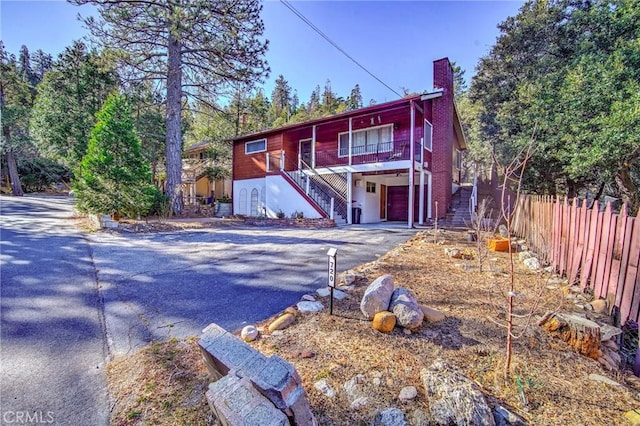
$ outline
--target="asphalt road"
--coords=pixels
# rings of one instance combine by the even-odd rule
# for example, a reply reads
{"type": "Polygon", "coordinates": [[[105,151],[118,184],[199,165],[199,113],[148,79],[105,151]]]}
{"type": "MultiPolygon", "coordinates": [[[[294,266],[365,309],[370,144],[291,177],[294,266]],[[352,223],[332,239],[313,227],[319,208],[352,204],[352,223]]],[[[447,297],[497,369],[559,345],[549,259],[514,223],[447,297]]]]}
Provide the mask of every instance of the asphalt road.
{"type": "Polygon", "coordinates": [[[338,249],[338,270],[342,271],[375,259],[414,234],[413,230],[399,229],[372,230],[365,227],[344,227],[316,230],[245,228],[231,228],[152,234],[119,234],[97,233],[89,236],[103,296],[109,343],[113,354],[127,353],[155,340],[198,335],[212,321],[231,331],[267,318],[298,301],[303,294],[313,292],[327,283],[327,251],[331,246],[338,249]]]}
{"type": "Polygon", "coordinates": [[[104,369],[107,351],[95,273],[88,243],[70,218],[72,209],[68,198],[18,198],[1,197],[0,205],[0,424],[17,424],[108,425],[109,412],[104,369]]]}
{"type": "Polygon", "coordinates": [[[73,200],[65,197],[1,197],[0,203],[0,424],[43,423],[66,425],[107,425],[109,420],[109,407],[104,370],[106,361],[112,356],[129,353],[153,341],[176,337],[197,336],[207,324],[214,322],[232,331],[267,318],[299,300],[301,296],[326,285],[327,251],[330,247],[338,248],[338,271],[343,271],[376,258],[415,233],[406,229],[374,229],[353,226],[319,230],[245,228],[217,228],[154,234],[81,233],[72,218],[73,200]]]}

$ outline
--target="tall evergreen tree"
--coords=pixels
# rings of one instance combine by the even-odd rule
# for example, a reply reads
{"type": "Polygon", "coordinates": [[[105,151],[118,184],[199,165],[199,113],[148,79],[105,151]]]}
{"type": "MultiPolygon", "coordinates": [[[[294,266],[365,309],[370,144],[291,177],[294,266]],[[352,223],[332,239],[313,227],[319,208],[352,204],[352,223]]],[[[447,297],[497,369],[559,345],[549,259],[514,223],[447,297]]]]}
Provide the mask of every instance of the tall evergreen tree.
{"type": "Polygon", "coordinates": [[[90,132],[95,123],[95,115],[108,95],[117,86],[117,78],[114,71],[104,67],[97,52],[88,50],[85,44],[76,40],[72,46],[68,47],[60,55],[53,69],[47,73],[38,87],[38,92],[33,109],[31,123],[31,133],[42,154],[49,158],[56,159],[71,168],[75,167],[85,155],[90,132]]]}
{"type": "Polygon", "coordinates": [[[0,151],[5,158],[13,195],[18,196],[24,195],[18,171],[18,157],[28,149],[30,145],[28,123],[32,99],[32,90],[25,79],[24,68],[20,69],[15,62],[15,58],[7,53],[2,42],[0,40],[0,111],[2,132],[0,142],[0,151]]]}
{"type": "Polygon", "coordinates": [[[39,48],[31,57],[31,66],[33,73],[35,77],[36,84],[40,83],[46,73],[53,68],[53,59],[51,55],[44,52],[39,48]]]}
{"type": "Polygon", "coordinates": [[[183,95],[213,104],[217,96],[229,89],[231,83],[251,84],[262,79],[269,71],[263,58],[268,43],[260,39],[265,28],[260,18],[261,4],[254,0],[226,0],[215,2],[204,0],[181,1],[161,0],[140,2],[136,0],[71,0],[76,4],[93,4],[99,7],[100,19],[89,18],[85,20],[95,38],[107,48],[122,53],[119,58],[129,69],[133,78],[141,78],[160,82],[166,89],[166,158],[167,186],[173,213],[180,213],[183,207],[181,173],[182,125],[183,95]]]}
{"type": "Polygon", "coordinates": [[[97,121],[91,133],[87,151],[76,173],[74,184],[78,208],[83,211],[101,214],[117,214],[131,217],[147,214],[153,201],[155,188],[151,183],[151,171],[148,163],[142,154],[140,141],[136,133],[129,105],[124,96],[115,92],[107,98],[102,108],[97,114],[97,121]]]}
{"type": "Polygon", "coordinates": [[[363,103],[362,96],[359,84],[356,84],[353,89],[352,89],[347,101],[347,109],[350,110],[358,109],[363,107],[363,103]]]}

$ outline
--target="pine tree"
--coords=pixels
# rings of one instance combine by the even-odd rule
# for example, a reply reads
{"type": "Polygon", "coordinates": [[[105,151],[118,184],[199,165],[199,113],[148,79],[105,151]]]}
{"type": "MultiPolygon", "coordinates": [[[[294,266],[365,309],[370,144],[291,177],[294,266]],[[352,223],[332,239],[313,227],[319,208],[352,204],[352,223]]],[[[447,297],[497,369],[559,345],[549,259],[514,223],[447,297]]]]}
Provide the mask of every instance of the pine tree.
{"type": "Polygon", "coordinates": [[[125,97],[114,91],[107,99],[97,115],[97,121],[91,133],[87,151],[76,173],[74,184],[78,208],[83,211],[101,214],[121,215],[131,217],[147,214],[151,206],[156,189],[151,183],[151,171],[148,163],[142,154],[140,141],[135,131],[130,109],[125,97]]]}
{"type": "Polygon", "coordinates": [[[358,109],[363,107],[363,102],[359,84],[356,84],[352,90],[347,101],[347,109],[350,110],[358,109]]]}
{"type": "Polygon", "coordinates": [[[183,207],[181,170],[182,166],[182,119],[184,103],[183,97],[214,105],[218,96],[228,94],[234,84],[243,83],[250,86],[268,74],[269,69],[263,58],[269,43],[260,39],[265,28],[260,16],[262,6],[258,0],[225,0],[213,2],[209,0],[176,1],[170,0],[143,1],[133,0],[69,0],[76,4],[93,4],[99,7],[100,20],[89,17],[85,21],[95,39],[108,49],[121,52],[119,58],[134,80],[145,79],[160,85],[166,89],[166,162],[167,188],[173,213],[180,213],[183,207]]]}

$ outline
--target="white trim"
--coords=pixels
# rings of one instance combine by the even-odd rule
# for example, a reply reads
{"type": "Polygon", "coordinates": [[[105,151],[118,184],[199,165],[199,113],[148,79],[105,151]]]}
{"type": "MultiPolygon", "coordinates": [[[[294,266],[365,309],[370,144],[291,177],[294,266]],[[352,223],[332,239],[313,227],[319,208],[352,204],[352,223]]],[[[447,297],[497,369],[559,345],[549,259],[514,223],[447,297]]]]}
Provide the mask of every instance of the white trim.
{"type": "MultiPolygon", "coordinates": [[[[394,123],[388,124],[373,126],[355,130],[351,130],[346,132],[339,132],[337,139],[338,158],[343,158],[348,157],[351,153],[353,148],[352,144],[353,134],[373,130],[380,128],[390,127],[391,133],[391,141],[385,141],[386,144],[387,142],[394,143],[394,133],[393,129],[394,123]],[[341,155],[340,142],[340,136],[345,134],[350,134],[349,141],[348,153],[345,155],[341,155]]],[[[376,152],[365,152],[367,153],[355,154],[351,154],[356,156],[361,155],[369,155],[376,152]]],[[[393,152],[393,146],[392,144],[391,149],[383,151],[375,151],[378,152],[393,152]]]]}
{"type": "Polygon", "coordinates": [[[425,185],[425,171],[423,167],[420,171],[419,186],[419,217],[418,224],[420,225],[424,225],[425,199],[424,189],[425,185]]]}
{"type": "Polygon", "coordinates": [[[409,180],[408,209],[408,227],[409,229],[413,228],[415,217],[414,219],[415,196],[415,155],[415,115],[414,102],[410,101],[410,136],[409,140],[410,146],[410,157],[409,180]]]}
{"type": "Polygon", "coordinates": [[[432,194],[433,190],[432,185],[432,173],[429,171],[424,170],[427,176],[427,186],[428,190],[427,195],[427,218],[432,219],[432,194]]]}
{"type": "Polygon", "coordinates": [[[353,184],[352,173],[351,171],[347,171],[347,224],[352,224],[352,210],[353,192],[352,188],[353,184]]]}
{"type": "Polygon", "coordinates": [[[267,149],[267,138],[261,138],[263,139],[259,139],[245,142],[245,155],[249,155],[257,153],[265,152],[267,149]],[[259,142],[263,142],[264,143],[264,147],[263,149],[249,152],[248,153],[247,148],[248,144],[257,143],[259,142]]]}
{"type": "Polygon", "coordinates": [[[440,88],[439,88],[437,89],[436,89],[432,92],[422,95],[421,98],[422,101],[428,100],[441,97],[443,95],[444,89],[440,88]]]}
{"type": "Polygon", "coordinates": [[[423,132],[422,145],[423,149],[425,149],[430,152],[433,152],[433,125],[429,120],[425,118],[424,121],[423,126],[423,132]],[[427,147],[424,145],[426,133],[426,128],[427,128],[426,124],[430,125],[429,126],[429,138],[431,146],[427,147]]]}
{"type": "MultiPolygon", "coordinates": [[[[311,159],[310,163],[312,163],[313,157],[313,149],[314,151],[313,144],[313,138],[305,138],[303,139],[299,139],[298,154],[298,169],[302,169],[301,165],[302,157],[302,144],[305,142],[311,142],[311,151],[310,156],[311,154],[311,159]]],[[[311,167],[313,165],[309,164],[310,168],[311,167]]]]}

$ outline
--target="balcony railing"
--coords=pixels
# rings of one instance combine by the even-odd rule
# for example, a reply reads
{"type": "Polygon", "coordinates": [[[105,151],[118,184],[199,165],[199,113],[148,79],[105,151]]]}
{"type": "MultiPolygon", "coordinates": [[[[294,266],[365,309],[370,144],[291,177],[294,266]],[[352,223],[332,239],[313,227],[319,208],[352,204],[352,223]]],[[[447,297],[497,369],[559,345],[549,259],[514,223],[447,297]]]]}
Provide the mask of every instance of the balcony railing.
{"type": "MultiPolygon", "coordinates": [[[[347,147],[341,147],[340,149],[316,151],[316,156],[315,167],[327,167],[345,165],[349,165],[349,157],[351,157],[351,164],[355,165],[371,163],[395,161],[410,160],[410,143],[407,139],[398,141],[386,142],[368,146],[354,146],[350,155],[347,147]]],[[[422,155],[422,147],[420,142],[415,142],[415,161],[421,161],[422,155]]]]}

